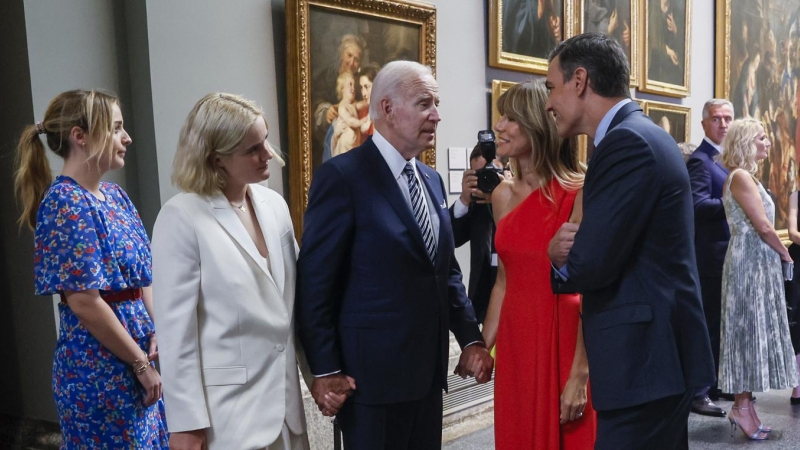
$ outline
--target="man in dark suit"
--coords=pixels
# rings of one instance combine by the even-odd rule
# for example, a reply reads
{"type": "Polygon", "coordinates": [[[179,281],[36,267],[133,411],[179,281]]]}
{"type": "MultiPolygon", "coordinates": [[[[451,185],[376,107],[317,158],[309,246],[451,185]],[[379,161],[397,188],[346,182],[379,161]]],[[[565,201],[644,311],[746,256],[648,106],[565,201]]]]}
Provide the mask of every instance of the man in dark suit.
{"type": "Polygon", "coordinates": [[[397,61],[385,65],[373,82],[370,113],[375,129],[374,136],[362,145],[321,165],[314,175],[304,222],[301,251],[298,259],[296,305],[298,333],[314,379],[310,391],[323,412],[336,413],[337,406],[330,395],[352,394],[337,413],[347,450],[416,449],[441,449],[442,389],[446,389],[449,330],[453,332],[463,350],[457,371],[461,376],[474,375],[480,383],[490,380],[493,361],[485,347],[454,255],[453,237],[442,179],[437,172],[415,159],[433,144],[438,121],[438,86],[429,68],[413,62],[397,61]]]}
{"type": "Polygon", "coordinates": [[[488,307],[490,296],[497,274],[497,257],[494,247],[495,226],[491,210],[491,194],[480,191],[477,187],[477,181],[476,170],[486,167],[486,162],[481,153],[480,145],[476,145],[470,155],[470,169],[465,171],[462,178],[462,191],[458,200],[451,205],[449,209],[455,243],[455,247],[460,247],[466,243],[470,242],[470,273],[468,287],[468,295],[472,303],[478,323],[483,323],[488,307]]]}
{"type": "MultiPolygon", "coordinates": [[[[724,260],[730,237],[722,200],[723,187],[729,171],[714,158],[721,153],[721,144],[734,117],[734,109],[730,101],[723,99],[711,99],[704,104],[701,124],[705,133],[703,141],[688,159],[687,164],[691,185],[694,209],[696,259],[698,268],[705,319],[709,334],[716,371],[719,367],[721,305],[721,279],[724,260]]],[[[715,383],[698,391],[692,405],[691,412],[714,416],[725,416],[725,411],[711,401],[727,395],[733,400],[733,396],[729,394],[721,394],[715,383]]]]}
{"type": "Polygon", "coordinates": [[[619,43],[604,35],[589,32],[563,41],[551,54],[546,84],[550,92],[547,107],[554,115],[561,137],[586,134],[596,145],[585,178],[582,223],[564,223],[550,243],[549,253],[553,266],[554,291],[574,290],[583,294],[582,318],[593,402],[598,418],[596,449],[669,449],[688,448],[687,418],[695,391],[715,380],[709,340],[703,316],[693,242],[694,233],[691,191],[684,161],[672,137],[654,124],[629,97],[629,64],[619,43]]]}

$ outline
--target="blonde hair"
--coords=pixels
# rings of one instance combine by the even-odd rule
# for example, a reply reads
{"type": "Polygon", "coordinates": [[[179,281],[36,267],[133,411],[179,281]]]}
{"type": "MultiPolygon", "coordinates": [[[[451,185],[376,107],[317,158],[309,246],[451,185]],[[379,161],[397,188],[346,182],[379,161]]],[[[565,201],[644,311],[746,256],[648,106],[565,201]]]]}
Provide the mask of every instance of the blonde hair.
{"type": "Polygon", "coordinates": [[[217,168],[214,160],[217,155],[229,155],[235,152],[243,140],[250,127],[259,117],[263,117],[261,109],[253,102],[237,95],[222,93],[213,93],[205,96],[193,107],[181,129],[177,151],[173,163],[172,181],[180,190],[204,195],[213,195],[225,188],[227,180],[224,172],[217,168]]]}
{"type": "Polygon", "coordinates": [[[97,163],[108,153],[113,152],[113,135],[114,131],[113,114],[113,105],[119,105],[118,98],[112,94],[95,90],[71,90],[59,94],[50,103],[41,122],[27,126],[23,131],[16,149],[14,186],[16,195],[22,204],[23,210],[18,221],[20,226],[26,225],[32,229],[36,227],[38,208],[47,189],[52,182],[52,175],[43,143],[38,134],[45,134],[47,145],[58,157],[66,159],[71,152],[70,137],[72,131],[76,126],[87,134],[88,150],[87,160],[96,159],[97,163]]]}
{"type": "Polygon", "coordinates": [[[547,186],[554,177],[562,187],[571,191],[579,189],[583,186],[585,167],[578,159],[577,144],[574,138],[563,140],[559,137],[554,118],[545,109],[548,93],[543,83],[539,79],[515,85],[501,95],[497,102],[498,111],[509,119],[517,122],[521,129],[527,136],[532,148],[530,167],[521,168],[517,158],[510,158],[511,171],[516,176],[523,176],[527,173],[534,173],[537,177],[540,188],[547,198],[553,200],[547,186]]]}
{"type": "Polygon", "coordinates": [[[351,72],[347,71],[341,74],[337,77],[336,84],[336,90],[337,100],[341,101],[343,98],[343,94],[346,83],[348,79],[352,79],[355,84],[355,76],[351,72]]]}
{"type": "Polygon", "coordinates": [[[732,122],[722,143],[723,151],[720,159],[724,166],[730,170],[737,168],[741,168],[752,174],[756,174],[758,167],[758,163],[755,158],[757,151],[755,141],[757,137],[764,129],[760,121],[750,118],[736,120],[732,122]]]}

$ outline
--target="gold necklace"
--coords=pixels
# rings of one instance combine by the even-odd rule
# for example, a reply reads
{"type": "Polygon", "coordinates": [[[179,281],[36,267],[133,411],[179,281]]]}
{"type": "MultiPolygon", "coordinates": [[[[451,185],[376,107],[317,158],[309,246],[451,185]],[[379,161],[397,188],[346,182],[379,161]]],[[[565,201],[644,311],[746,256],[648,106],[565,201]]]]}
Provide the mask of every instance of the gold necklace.
{"type": "Polygon", "coordinates": [[[248,213],[246,212],[248,211],[245,205],[246,202],[239,205],[232,203],[234,202],[229,202],[230,205],[235,208],[239,210],[244,213],[248,213]]]}

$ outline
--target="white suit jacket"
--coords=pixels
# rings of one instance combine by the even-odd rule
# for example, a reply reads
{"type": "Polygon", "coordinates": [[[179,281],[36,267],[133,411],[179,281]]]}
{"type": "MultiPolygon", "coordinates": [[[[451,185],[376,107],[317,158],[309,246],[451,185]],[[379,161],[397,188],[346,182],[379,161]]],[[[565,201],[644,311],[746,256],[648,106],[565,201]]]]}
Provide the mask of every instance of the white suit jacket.
{"type": "Polygon", "coordinates": [[[261,185],[250,184],[249,194],[269,252],[270,269],[226,198],[221,194],[210,198],[186,193],[176,195],[163,206],[156,221],[152,238],[154,307],[168,429],[173,432],[206,428],[209,449],[262,449],[276,440],[285,422],[294,434],[305,433],[305,424],[294,345],[293,308],[295,293],[295,265],[298,249],[287,205],[279,194],[261,185]]]}

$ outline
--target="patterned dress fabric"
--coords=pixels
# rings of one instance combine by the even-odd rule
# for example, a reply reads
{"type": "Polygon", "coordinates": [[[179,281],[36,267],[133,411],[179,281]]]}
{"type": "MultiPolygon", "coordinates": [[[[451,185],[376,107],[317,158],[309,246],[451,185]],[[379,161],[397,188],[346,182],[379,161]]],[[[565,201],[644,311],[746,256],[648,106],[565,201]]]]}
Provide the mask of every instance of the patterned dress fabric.
{"type": "MultiPolygon", "coordinates": [[[[770,389],[783,389],[796,386],[799,382],[793,348],[791,343],[784,299],[784,284],[779,254],[761,239],[739,203],[732,196],[728,181],[723,193],[723,201],[731,236],[723,268],[722,287],[721,343],[718,387],[724,392],[738,393],[745,392],[764,392],[770,389]]],[[[775,206],[770,196],[760,183],[756,181],[767,216],[774,223],[775,206]]],[[[731,172],[730,180],[735,172],[741,169],[731,172]]]]}
{"type": "Polygon", "coordinates": [[[566,191],[554,180],[549,186],[554,203],[547,199],[540,190],[535,191],[498,222],[496,234],[496,249],[506,272],[506,291],[501,310],[496,345],[495,400],[495,442],[497,450],[581,450],[593,448],[596,434],[596,414],[589,399],[582,418],[559,425],[560,398],[572,366],[576,346],[580,309],[580,297],[576,294],[553,294],[550,279],[550,263],[547,253],[548,244],[560,225],[569,219],[576,193],[566,191]]]}
{"type": "MultiPolygon", "coordinates": [[[[65,290],[78,291],[93,289],[110,292],[149,286],[152,282],[150,244],[137,211],[123,190],[113,183],[101,183],[100,190],[106,200],[101,201],[69,177],[59,176],[48,189],[39,208],[35,236],[35,290],[37,295],[53,295],[65,290]]],[[[168,449],[168,436],[162,399],[149,407],[143,406],[144,390],[127,364],[115,356],[93,337],[66,304],[59,303],[60,329],[54,359],[52,388],[62,431],[62,449],[168,449]]],[[[147,350],[154,332],[154,325],[141,299],[108,304],[125,329],[143,350],[147,350]]]]}

